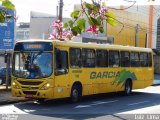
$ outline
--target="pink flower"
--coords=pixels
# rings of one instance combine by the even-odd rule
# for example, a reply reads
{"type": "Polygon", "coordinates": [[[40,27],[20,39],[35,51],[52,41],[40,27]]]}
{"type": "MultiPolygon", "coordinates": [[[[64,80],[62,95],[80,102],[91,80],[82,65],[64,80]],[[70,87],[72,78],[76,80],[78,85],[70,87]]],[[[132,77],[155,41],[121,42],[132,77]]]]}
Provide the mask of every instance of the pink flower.
{"type": "Polygon", "coordinates": [[[95,25],[91,26],[85,31],[93,33],[98,34],[98,27],[95,25]]]}
{"type": "Polygon", "coordinates": [[[50,36],[51,37],[47,38],[52,40],[57,38],[56,37],[54,34],[50,34],[50,36]]]}
{"type": "Polygon", "coordinates": [[[61,22],[59,21],[61,20],[57,20],[53,22],[52,27],[59,30],[63,27],[63,23],[61,22]]]}

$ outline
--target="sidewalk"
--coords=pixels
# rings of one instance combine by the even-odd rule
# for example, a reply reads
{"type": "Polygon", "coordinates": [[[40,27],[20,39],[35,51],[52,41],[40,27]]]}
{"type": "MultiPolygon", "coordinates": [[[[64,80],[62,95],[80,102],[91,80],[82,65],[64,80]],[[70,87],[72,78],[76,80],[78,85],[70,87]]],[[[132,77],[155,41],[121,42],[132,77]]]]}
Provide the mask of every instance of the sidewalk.
{"type": "Polygon", "coordinates": [[[6,86],[1,85],[0,88],[0,105],[13,104],[11,103],[23,102],[28,100],[28,99],[21,97],[12,97],[11,93],[11,89],[10,86],[7,92],[6,87],[6,86]]]}

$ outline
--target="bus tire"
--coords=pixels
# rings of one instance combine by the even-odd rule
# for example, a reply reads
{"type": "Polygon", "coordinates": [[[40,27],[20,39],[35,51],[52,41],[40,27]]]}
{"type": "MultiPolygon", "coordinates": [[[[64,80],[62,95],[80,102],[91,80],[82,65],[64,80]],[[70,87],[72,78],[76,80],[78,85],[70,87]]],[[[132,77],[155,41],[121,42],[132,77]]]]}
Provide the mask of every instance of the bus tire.
{"type": "Polygon", "coordinates": [[[76,84],[74,85],[73,86],[71,92],[71,97],[70,97],[72,102],[76,102],[80,101],[80,100],[82,96],[82,91],[80,85],[76,84]]]}
{"type": "Polygon", "coordinates": [[[124,90],[125,94],[126,95],[130,95],[132,92],[132,81],[131,80],[127,80],[125,84],[125,92],[124,90]]]}

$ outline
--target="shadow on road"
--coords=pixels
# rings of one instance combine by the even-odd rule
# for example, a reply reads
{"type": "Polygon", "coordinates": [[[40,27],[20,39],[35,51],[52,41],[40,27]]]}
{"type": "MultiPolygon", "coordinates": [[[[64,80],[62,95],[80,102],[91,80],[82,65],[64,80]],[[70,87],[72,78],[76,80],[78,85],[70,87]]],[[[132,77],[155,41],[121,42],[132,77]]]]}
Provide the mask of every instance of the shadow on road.
{"type": "Polygon", "coordinates": [[[84,97],[81,102],[77,103],[72,103],[67,99],[49,100],[45,102],[47,103],[41,104],[40,104],[34,101],[35,102],[29,102],[22,104],[15,104],[15,107],[19,108],[19,109],[32,115],[37,115],[54,118],[73,119],[81,119],[95,118],[104,116],[108,115],[118,119],[121,118],[118,114],[117,116],[116,114],[121,112],[125,112],[142,108],[158,105],[160,105],[160,94],[152,93],[137,92],[133,92],[132,95],[128,96],[123,95],[123,93],[116,93],[103,94],[91,96],[84,97]],[[141,101],[147,101],[145,100],[149,101],[143,104],[133,105],[132,107],[131,103],[135,103],[141,101]],[[116,99],[116,102],[113,102],[106,104],[105,103],[108,103],[105,101],[115,101],[116,99]],[[104,103],[104,104],[99,104],[97,105],[93,103],[98,102],[104,103]],[[84,106],[86,107],[77,108],[77,106],[84,106]]]}

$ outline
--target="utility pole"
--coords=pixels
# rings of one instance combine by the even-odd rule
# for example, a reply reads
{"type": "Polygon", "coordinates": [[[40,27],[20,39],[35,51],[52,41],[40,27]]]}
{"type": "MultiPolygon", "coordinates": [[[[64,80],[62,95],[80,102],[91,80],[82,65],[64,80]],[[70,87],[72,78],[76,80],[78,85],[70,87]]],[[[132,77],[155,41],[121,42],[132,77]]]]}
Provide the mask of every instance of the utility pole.
{"type": "Polygon", "coordinates": [[[59,19],[62,23],[62,18],[63,6],[63,0],[60,0],[59,5],[59,19]]]}
{"type": "Polygon", "coordinates": [[[135,28],[135,47],[138,47],[138,31],[139,27],[138,29],[139,25],[138,23],[135,28]]]}
{"type": "Polygon", "coordinates": [[[8,90],[9,80],[10,76],[9,75],[10,70],[9,72],[10,66],[10,53],[5,53],[5,58],[6,56],[5,60],[6,58],[6,90],[8,90]]]}
{"type": "MultiPolygon", "coordinates": [[[[62,22],[62,18],[63,6],[63,0],[60,0],[59,3],[59,14],[58,19],[59,17],[60,22],[62,22]]],[[[62,38],[62,30],[63,32],[62,27],[59,31],[60,38],[62,38]]]]}
{"type": "Polygon", "coordinates": [[[59,17],[58,12],[58,8],[59,8],[57,5],[56,10],[56,14],[57,20],[59,17]]]}

